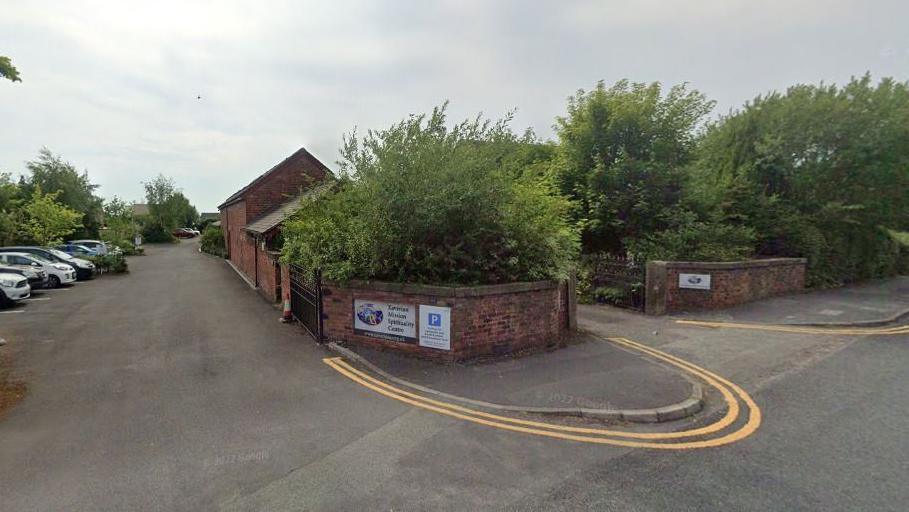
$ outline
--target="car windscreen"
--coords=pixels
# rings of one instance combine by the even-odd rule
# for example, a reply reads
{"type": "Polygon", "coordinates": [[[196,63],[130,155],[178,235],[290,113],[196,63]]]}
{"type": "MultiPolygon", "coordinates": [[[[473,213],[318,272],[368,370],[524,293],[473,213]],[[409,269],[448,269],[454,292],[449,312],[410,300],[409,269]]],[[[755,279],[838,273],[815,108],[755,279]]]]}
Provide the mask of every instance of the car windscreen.
{"type": "Polygon", "coordinates": [[[72,256],[62,251],[56,249],[50,248],[45,249],[50,253],[59,258],[69,261],[73,260],[72,256]]]}
{"type": "Polygon", "coordinates": [[[34,260],[43,265],[53,264],[53,262],[39,255],[33,254],[23,254],[22,256],[28,259],[34,260]]]}

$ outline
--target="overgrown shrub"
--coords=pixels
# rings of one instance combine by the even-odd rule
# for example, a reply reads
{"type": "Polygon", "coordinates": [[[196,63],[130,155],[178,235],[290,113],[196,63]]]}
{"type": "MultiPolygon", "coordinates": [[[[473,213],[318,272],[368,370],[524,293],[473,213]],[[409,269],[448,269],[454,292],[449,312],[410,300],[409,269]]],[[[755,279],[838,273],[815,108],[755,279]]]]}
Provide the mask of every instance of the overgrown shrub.
{"type": "Polygon", "coordinates": [[[512,169],[504,170],[502,164],[515,150],[534,142],[531,136],[516,137],[508,127],[509,118],[493,123],[479,118],[447,128],[445,124],[445,105],[428,115],[412,116],[385,130],[345,138],[341,168],[343,176],[335,191],[303,206],[295,219],[285,224],[284,259],[322,268],[324,277],[342,280],[358,278],[445,284],[481,284],[564,277],[577,254],[577,234],[567,221],[569,204],[533,171],[524,176],[512,169]]]}
{"type": "Polygon", "coordinates": [[[169,230],[159,223],[151,219],[142,229],[142,235],[144,242],[153,243],[161,243],[174,242],[175,239],[169,230]]]}
{"type": "Polygon", "coordinates": [[[100,270],[104,272],[119,273],[123,273],[128,271],[128,265],[126,259],[123,254],[110,254],[99,256],[92,256],[88,257],[95,265],[100,270]]]}
{"type": "Polygon", "coordinates": [[[750,258],[754,253],[755,234],[752,228],[714,220],[706,221],[698,219],[697,215],[690,211],[680,209],[674,211],[666,222],[670,227],[665,230],[644,235],[638,238],[624,241],[628,252],[641,262],[660,260],[667,261],[734,261],[750,258]]]}
{"type": "Polygon", "coordinates": [[[809,262],[808,283],[813,286],[833,286],[863,279],[892,275],[900,266],[901,252],[886,229],[904,231],[909,224],[909,84],[885,79],[874,85],[867,74],[841,87],[825,85],[797,85],[784,92],[765,95],[708,128],[692,172],[689,194],[695,202],[713,207],[722,221],[752,227],[756,236],[756,250],[759,255],[807,257],[809,262]]]}
{"type": "Polygon", "coordinates": [[[223,232],[220,227],[212,226],[207,226],[203,232],[202,231],[200,246],[203,252],[224,258],[227,254],[223,232]]]}

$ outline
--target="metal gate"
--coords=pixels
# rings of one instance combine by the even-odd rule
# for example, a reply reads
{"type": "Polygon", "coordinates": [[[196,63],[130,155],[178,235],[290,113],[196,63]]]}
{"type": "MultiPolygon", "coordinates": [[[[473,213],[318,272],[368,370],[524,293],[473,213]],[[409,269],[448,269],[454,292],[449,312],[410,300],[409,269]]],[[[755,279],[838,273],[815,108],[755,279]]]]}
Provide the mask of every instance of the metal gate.
{"type": "Polygon", "coordinates": [[[301,266],[292,264],[289,269],[290,281],[291,310],[293,315],[318,342],[322,343],[322,304],[321,273],[319,269],[311,270],[301,266]]]}
{"type": "Polygon", "coordinates": [[[633,310],[644,311],[645,305],[645,284],[646,272],[643,264],[630,258],[608,254],[595,254],[584,257],[584,265],[589,271],[592,295],[595,301],[633,310]]]}

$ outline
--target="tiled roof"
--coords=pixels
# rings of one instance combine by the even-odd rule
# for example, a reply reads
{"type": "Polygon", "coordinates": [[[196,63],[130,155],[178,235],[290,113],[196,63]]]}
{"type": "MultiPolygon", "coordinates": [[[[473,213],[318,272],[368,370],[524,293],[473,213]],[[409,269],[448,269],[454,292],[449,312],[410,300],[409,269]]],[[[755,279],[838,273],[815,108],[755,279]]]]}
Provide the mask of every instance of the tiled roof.
{"type": "Polygon", "coordinates": [[[217,207],[220,210],[234,202],[242,199],[245,193],[254,186],[281,168],[286,164],[301,156],[306,156],[326,173],[326,175],[331,175],[331,171],[305,149],[301,147],[300,149],[258,177],[241,189],[233,194],[221,204],[217,207]]]}
{"type": "Polygon", "coordinates": [[[334,185],[334,181],[326,181],[290,199],[276,208],[264,214],[258,218],[248,223],[244,228],[247,231],[256,234],[263,234],[268,232],[280,225],[283,221],[295,213],[302,205],[303,201],[315,199],[329,190],[334,185]]]}

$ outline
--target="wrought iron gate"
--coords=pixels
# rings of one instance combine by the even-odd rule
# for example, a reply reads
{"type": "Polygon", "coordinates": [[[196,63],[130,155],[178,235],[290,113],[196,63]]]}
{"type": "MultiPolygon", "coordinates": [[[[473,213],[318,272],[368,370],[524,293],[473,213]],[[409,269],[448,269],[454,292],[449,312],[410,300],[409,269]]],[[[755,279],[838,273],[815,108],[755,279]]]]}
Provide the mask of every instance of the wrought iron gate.
{"type": "Polygon", "coordinates": [[[310,270],[298,265],[290,265],[289,271],[290,279],[291,310],[293,315],[318,342],[322,343],[322,304],[321,273],[319,269],[310,270]]]}
{"type": "Polygon", "coordinates": [[[593,298],[596,302],[605,303],[624,308],[644,311],[645,305],[645,284],[646,272],[643,264],[630,258],[607,254],[596,254],[585,257],[584,265],[589,272],[593,298]]]}

